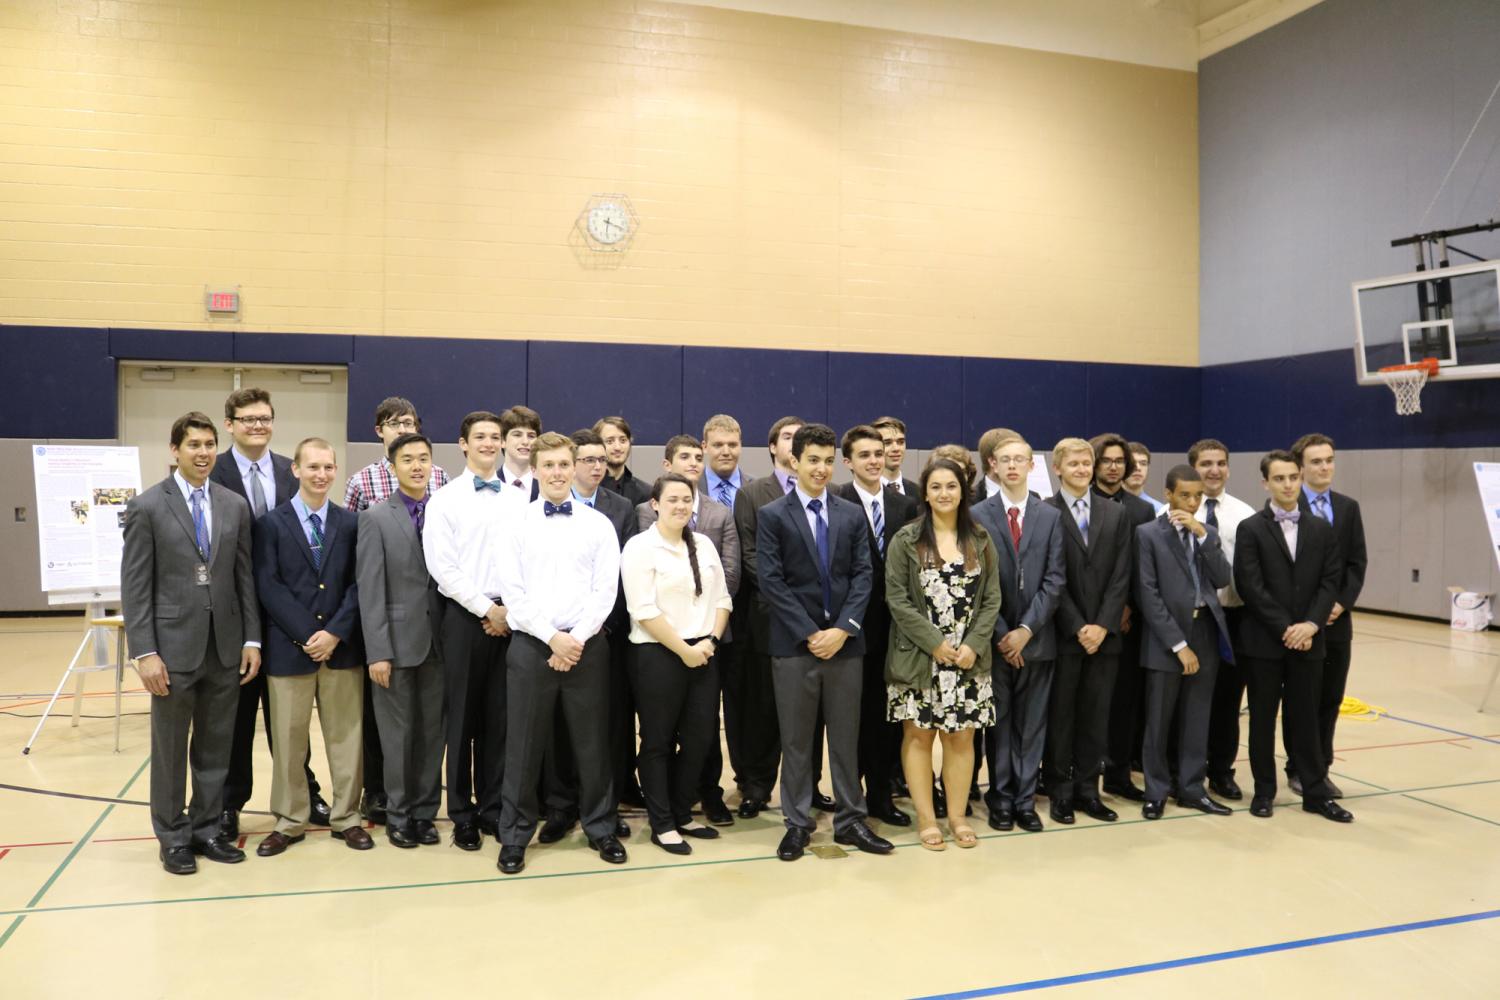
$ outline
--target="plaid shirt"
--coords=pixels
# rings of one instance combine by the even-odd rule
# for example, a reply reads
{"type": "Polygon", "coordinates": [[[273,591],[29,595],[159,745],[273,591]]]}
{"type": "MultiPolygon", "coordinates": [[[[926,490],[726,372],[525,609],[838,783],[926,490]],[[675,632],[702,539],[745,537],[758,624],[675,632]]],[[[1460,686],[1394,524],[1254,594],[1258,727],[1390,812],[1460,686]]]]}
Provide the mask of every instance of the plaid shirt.
{"type": "MultiPolygon", "coordinates": [[[[383,502],[397,490],[398,486],[394,471],[388,459],[382,458],[379,462],[370,464],[351,477],[346,488],[344,503],[346,509],[357,512],[383,502]]],[[[427,487],[428,496],[448,483],[448,476],[441,467],[434,465],[427,487]]]]}

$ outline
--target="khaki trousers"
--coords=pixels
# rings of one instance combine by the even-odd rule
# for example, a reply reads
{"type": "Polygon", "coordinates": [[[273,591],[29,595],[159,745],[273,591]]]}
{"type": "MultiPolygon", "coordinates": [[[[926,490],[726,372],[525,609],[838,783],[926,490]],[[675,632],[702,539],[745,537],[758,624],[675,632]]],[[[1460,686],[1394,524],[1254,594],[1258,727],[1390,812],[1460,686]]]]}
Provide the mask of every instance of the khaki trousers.
{"type": "Polygon", "coordinates": [[[312,708],[317,705],[330,772],[331,830],[341,831],[360,824],[357,812],[363,780],[363,668],[332,669],[321,665],[316,673],[269,677],[273,757],[271,809],[276,818],[275,829],[291,837],[304,833],[311,807],[304,768],[309,746],[312,708]]]}

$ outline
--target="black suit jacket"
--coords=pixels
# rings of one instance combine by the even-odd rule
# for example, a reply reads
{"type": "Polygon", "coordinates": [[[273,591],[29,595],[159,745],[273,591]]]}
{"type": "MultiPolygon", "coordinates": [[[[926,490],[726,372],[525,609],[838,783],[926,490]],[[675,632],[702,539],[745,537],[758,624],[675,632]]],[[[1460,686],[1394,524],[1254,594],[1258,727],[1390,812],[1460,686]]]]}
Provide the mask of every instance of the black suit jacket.
{"type": "MultiPolygon", "coordinates": [[[[869,518],[865,517],[867,543],[872,572],[872,589],[865,617],[866,649],[883,655],[889,638],[889,614],[885,599],[885,560],[869,522],[869,518]]],[[[885,486],[882,491],[882,506],[884,546],[888,552],[891,541],[899,529],[917,517],[919,510],[917,503],[891,486],[885,486]]],[[[853,483],[846,483],[830,488],[830,492],[858,506],[863,515],[863,503],[853,483]]]]}
{"type": "Polygon", "coordinates": [[[1294,560],[1268,500],[1265,508],[1238,524],[1234,555],[1234,581],[1249,613],[1242,619],[1235,652],[1254,658],[1275,659],[1291,656],[1319,660],[1324,659],[1325,622],[1337,597],[1341,574],[1341,562],[1334,529],[1316,515],[1305,514],[1299,519],[1297,549],[1294,560]],[[1288,651],[1281,639],[1287,627],[1299,622],[1313,622],[1318,628],[1309,652],[1288,651]]]}
{"type": "MultiPolygon", "coordinates": [[[[773,473],[743,485],[735,496],[734,513],[737,534],[740,541],[740,595],[743,599],[735,602],[747,608],[749,632],[756,649],[764,653],[770,649],[770,619],[768,609],[759,596],[757,546],[758,515],[761,508],[784,495],[780,482],[773,473]]],[[[741,629],[737,634],[743,637],[747,630],[741,629]]]]}
{"type": "MultiPolygon", "coordinates": [[[[615,531],[622,550],[626,542],[638,533],[638,523],[635,509],[625,497],[601,487],[595,493],[593,508],[608,518],[615,531]]],[[[624,636],[629,631],[629,619],[622,585],[619,589],[614,609],[606,619],[605,626],[611,634],[624,636]]]]}
{"type": "MultiPolygon", "coordinates": [[[[273,452],[271,458],[275,483],[275,497],[267,497],[267,513],[275,507],[290,500],[298,491],[299,485],[292,472],[291,459],[273,452]]],[[[210,481],[217,483],[234,492],[249,502],[249,498],[236,459],[230,449],[219,454],[209,476],[210,481]]]]}
{"type": "Polygon", "coordinates": [[[788,657],[807,653],[806,638],[818,630],[838,627],[851,634],[840,654],[862,655],[865,648],[864,621],[871,590],[872,571],[868,546],[869,526],[861,506],[825,492],[828,527],[830,601],[825,618],[822,585],[823,575],[815,539],[796,490],[764,506],[758,513],[756,546],[761,598],[770,608],[770,643],[768,651],[772,656],[788,657]]]}
{"type": "Polygon", "coordinates": [[[633,475],[627,464],[620,478],[616,479],[607,473],[601,482],[601,487],[623,497],[630,502],[632,508],[649,499],[652,491],[652,484],[633,475]]]}
{"type": "MultiPolygon", "coordinates": [[[[1348,642],[1352,640],[1352,624],[1350,614],[1362,590],[1368,559],[1362,517],[1358,502],[1349,496],[1329,490],[1330,501],[1333,511],[1333,527],[1338,543],[1341,570],[1336,601],[1345,611],[1326,631],[1328,640],[1348,642]]],[[[1314,516],[1305,492],[1299,497],[1299,506],[1305,516],[1314,516]]]]}
{"type": "Polygon", "coordinates": [[[263,671],[271,677],[316,673],[319,666],[299,645],[319,630],[326,630],[341,640],[326,665],[335,669],[357,667],[364,665],[363,640],[359,617],[356,572],[357,515],[331,502],[327,508],[320,567],[314,568],[313,553],[293,505],[289,501],[274,508],[253,524],[253,562],[257,592],[263,612],[263,671]]]}
{"type": "Polygon", "coordinates": [[[1129,546],[1130,560],[1130,588],[1127,604],[1134,609],[1139,607],[1136,591],[1139,561],[1137,548],[1138,528],[1155,520],[1157,516],[1155,509],[1149,502],[1128,492],[1122,488],[1115,494],[1107,494],[1095,487],[1092,491],[1095,501],[1101,499],[1120,505],[1125,512],[1130,529],[1131,542],[1129,546]]]}
{"type": "Polygon", "coordinates": [[[1103,628],[1109,633],[1098,650],[1104,654],[1118,654],[1121,650],[1120,628],[1123,611],[1129,596],[1133,531],[1123,506],[1097,496],[1091,498],[1088,545],[1083,540],[1063,490],[1046,500],[1059,510],[1064,534],[1064,556],[1066,585],[1059,596],[1057,615],[1059,655],[1085,655],[1076,634],[1084,625],[1093,624],[1103,628]]]}

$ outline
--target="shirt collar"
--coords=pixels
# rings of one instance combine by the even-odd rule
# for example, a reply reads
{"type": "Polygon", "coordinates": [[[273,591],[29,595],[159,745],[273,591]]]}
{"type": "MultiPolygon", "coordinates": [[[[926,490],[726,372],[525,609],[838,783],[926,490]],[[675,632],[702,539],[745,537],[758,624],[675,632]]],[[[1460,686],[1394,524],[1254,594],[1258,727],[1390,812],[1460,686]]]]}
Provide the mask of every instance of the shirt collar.
{"type": "Polygon", "coordinates": [[[1331,508],[1331,488],[1325,490],[1320,492],[1314,490],[1304,483],[1302,487],[1303,493],[1310,506],[1318,497],[1323,497],[1331,508]]]}
{"type": "Polygon", "coordinates": [[[249,470],[252,465],[259,467],[261,474],[269,483],[271,463],[269,461],[270,452],[263,453],[259,460],[253,461],[241,453],[236,446],[231,446],[231,453],[236,463],[242,477],[248,484],[249,470]]]}
{"type": "Polygon", "coordinates": [[[1074,496],[1070,489],[1065,485],[1060,484],[1059,491],[1059,495],[1065,504],[1069,509],[1073,509],[1077,500],[1082,499],[1086,507],[1091,509],[1092,487],[1086,489],[1081,497],[1074,496]]]}
{"type": "Polygon", "coordinates": [[[740,468],[736,467],[729,477],[721,477],[710,468],[705,470],[706,485],[712,492],[716,492],[721,484],[727,483],[736,491],[740,488],[742,480],[740,468]]]}
{"type": "Polygon", "coordinates": [[[575,484],[570,490],[573,499],[592,507],[594,506],[600,489],[597,486],[594,493],[587,497],[582,496],[578,491],[575,484]]]}
{"type": "MultiPolygon", "coordinates": [[[[801,508],[805,511],[813,498],[805,492],[800,485],[793,487],[799,501],[801,508]]],[[[820,499],[822,500],[822,514],[826,516],[830,503],[830,495],[826,487],[820,499]]]]}
{"type": "Polygon", "coordinates": [[[778,468],[773,468],[773,473],[777,479],[782,489],[783,493],[787,492],[788,482],[795,482],[795,476],[778,468]]]}
{"type": "MultiPolygon", "coordinates": [[[[179,470],[174,469],[173,473],[173,477],[184,498],[190,500],[193,489],[181,474],[179,470]]],[[[201,488],[203,490],[205,502],[207,502],[209,493],[207,480],[201,488]]]]}
{"type": "Polygon", "coordinates": [[[867,508],[871,503],[883,501],[883,485],[879,493],[871,493],[866,491],[857,480],[852,480],[851,483],[857,494],[867,508]]]}
{"type": "Polygon", "coordinates": [[[310,514],[317,514],[321,522],[326,525],[329,502],[326,496],[321,507],[315,510],[310,510],[302,499],[299,490],[298,494],[294,494],[291,501],[300,521],[307,523],[310,514]]]}
{"type": "Polygon", "coordinates": [[[1019,509],[1023,518],[1026,512],[1026,508],[1030,498],[1029,495],[1019,503],[1015,502],[1001,490],[999,494],[1002,498],[1004,506],[1007,512],[1007,518],[1009,509],[1019,509]]]}
{"type": "Polygon", "coordinates": [[[987,498],[1003,492],[1002,486],[990,477],[986,476],[983,481],[985,490],[985,497],[987,498]]]}
{"type": "Polygon", "coordinates": [[[414,500],[398,487],[394,494],[400,497],[408,512],[414,515],[419,504],[425,504],[425,496],[423,500],[414,500]]]}

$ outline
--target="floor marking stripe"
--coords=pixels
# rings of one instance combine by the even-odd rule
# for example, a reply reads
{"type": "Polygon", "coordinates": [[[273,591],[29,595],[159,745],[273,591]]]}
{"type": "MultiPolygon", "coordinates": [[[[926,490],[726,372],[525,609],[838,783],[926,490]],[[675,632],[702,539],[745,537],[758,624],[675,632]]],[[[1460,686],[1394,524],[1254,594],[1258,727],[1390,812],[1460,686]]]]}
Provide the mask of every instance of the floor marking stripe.
{"type": "Polygon", "coordinates": [[[1415,795],[1406,794],[1402,797],[1450,812],[1494,826],[1500,826],[1500,822],[1483,817],[1440,803],[1421,798],[1415,795]]]}
{"type": "Polygon", "coordinates": [[[1387,715],[1383,717],[1399,722],[1448,733],[1468,739],[1492,744],[1500,745],[1500,739],[1477,735],[1446,727],[1392,715],[1387,715]]]}

